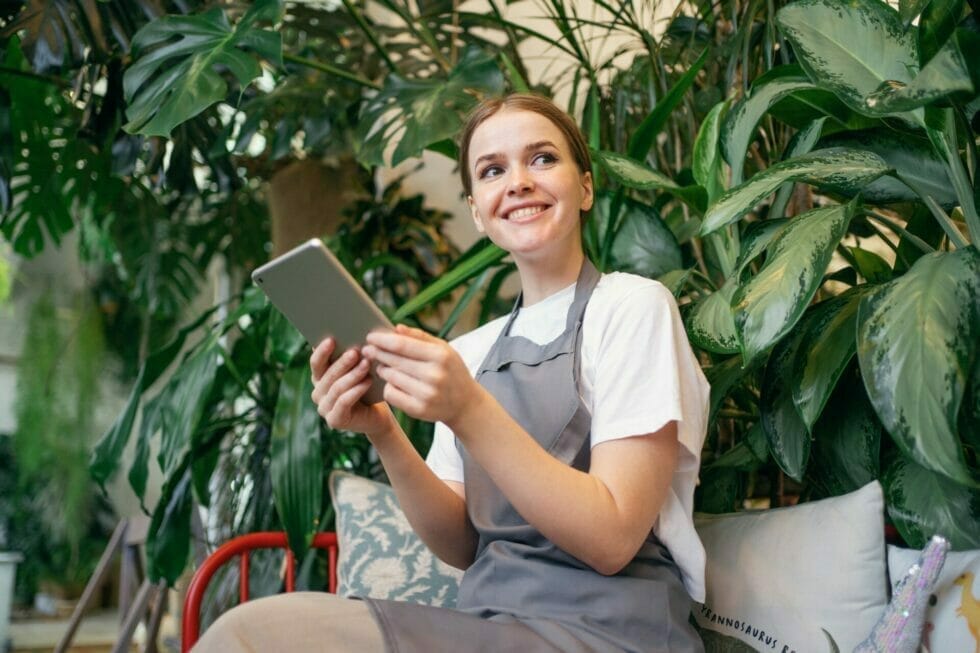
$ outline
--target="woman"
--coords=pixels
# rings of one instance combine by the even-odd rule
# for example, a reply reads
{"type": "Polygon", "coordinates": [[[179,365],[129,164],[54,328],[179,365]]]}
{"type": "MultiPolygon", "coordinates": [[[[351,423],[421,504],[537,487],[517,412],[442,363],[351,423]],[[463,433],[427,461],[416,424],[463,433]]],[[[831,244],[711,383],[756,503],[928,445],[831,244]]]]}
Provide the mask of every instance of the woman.
{"type": "Polygon", "coordinates": [[[366,346],[346,352],[330,365],[334,344],[329,338],[315,349],[310,360],[318,411],[331,427],[363,432],[373,443],[411,525],[439,558],[466,571],[460,584],[457,611],[372,599],[356,602],[308,594],[256,601],[248,617],[221,618],[205,635],[253,639],[266,633],[262,615],[280,634],[263,641],[285,650],[329,642],[329,650],[343,650],[337,637],[357,637],[350,650],[427,651],[698,651],[703,647],[688,621],[690,599],[703,600],[704,551],[691,523],[691,507],[707,413],[708,386],[688,345],[672,295],[659,283],[628,274],[600,275],[583,254],[581,224],[594,199],[588,147],[574,122],[549,101],[527,94],[482,103],[471,116],[460,137],[460,172],[475,226],[511,255],[519,272],[523,293],[512,313],[449,343],[406,326],[369,335],[366,346]],[[435,439],[426,461],[415,452],[387,405],[437,424],[435,439]],[[383,404],[367,405],[358,402],[370,385],[371,364],[386,383],[383,404]],[[273,600],[295,612],[288,627],[267,608],[273,600]],[[344,604],[339,632],[324,621],[344,604]],[[304,623],[310,634],[296,635],[304,623]]]}

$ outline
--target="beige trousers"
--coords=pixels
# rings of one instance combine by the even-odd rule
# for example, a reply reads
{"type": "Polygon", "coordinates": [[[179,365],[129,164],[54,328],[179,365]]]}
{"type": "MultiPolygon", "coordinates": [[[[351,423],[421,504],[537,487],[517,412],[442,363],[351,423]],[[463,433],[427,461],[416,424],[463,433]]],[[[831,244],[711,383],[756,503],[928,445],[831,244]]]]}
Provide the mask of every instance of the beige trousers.
{"type": "Polygon", "coordinates": [[[193,653],[274,653],[280,651],[327,651],[339,653],[385,653],[383,637],[366,603],[322,592],[293,592],[249,601],[226,612],[208,628],[193,649],[193,653]]]}

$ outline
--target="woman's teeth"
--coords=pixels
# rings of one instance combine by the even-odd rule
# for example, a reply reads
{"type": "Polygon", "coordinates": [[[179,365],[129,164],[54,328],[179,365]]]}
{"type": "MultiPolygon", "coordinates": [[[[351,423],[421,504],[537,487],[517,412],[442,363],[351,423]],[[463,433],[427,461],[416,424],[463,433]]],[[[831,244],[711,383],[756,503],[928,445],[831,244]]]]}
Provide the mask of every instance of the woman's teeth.
{"type": "Polygon", "coordinates": [[[519,219],[531,216],[543,210],[546,207],[540,206],[533,206],[531,207],[526,207],[514,210],[508,214],[507,219],[519,219]]]}

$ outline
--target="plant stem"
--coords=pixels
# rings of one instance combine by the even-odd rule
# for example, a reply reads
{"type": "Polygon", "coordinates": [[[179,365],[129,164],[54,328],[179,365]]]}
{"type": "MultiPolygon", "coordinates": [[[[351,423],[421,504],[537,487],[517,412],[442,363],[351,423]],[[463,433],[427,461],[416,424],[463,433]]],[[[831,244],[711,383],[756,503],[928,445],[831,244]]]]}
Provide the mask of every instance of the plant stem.
{"type": "Polygon", "coordinates": [[[319,62],[287,53],[283,53],[283,58],[294,63],[305,66],[339,77],[368,88],[380,91],[381,86],[369,80],[347,72],[331,65],[319,62]]]}
{"type": "Polygon", "coordinates": [[[951,242],[958,248],[965,248],[968,244],[956,226],[949,217],[932,197],[925,192],[917,183],[902,175],[897,175],[899,179],[920,196],[944,231],[951,242]]]}
{"type": "Polygon", "coordinates": [[[63,89],[71,88],[71,84],[66,80],[53,76],[47,75],[43,75],[29,71],[22,70],[5,66],[0,66],[0,75],[8,75],[28,78],[32,80],[46,83],[57,86],[63,89]]]}
{"type": "Polygon", "coordinates": [[[357,9],[351,4],[350,0],[342,0],[345,7],[358,25],[375,48],[393,74],[399,71],[387,52],[387,51],[382,45],[370,25],[369,26],[357,9]]]}
{"type": "Polygon", "coordinates": [[[920,238],[911,233],[893,221],[885,217],[871,211],[865,211],[866,217],[873,219],[881,223],[887,227],[894,233],[902,237],[926,254],[932,253],[936,250],[920,238]]]}

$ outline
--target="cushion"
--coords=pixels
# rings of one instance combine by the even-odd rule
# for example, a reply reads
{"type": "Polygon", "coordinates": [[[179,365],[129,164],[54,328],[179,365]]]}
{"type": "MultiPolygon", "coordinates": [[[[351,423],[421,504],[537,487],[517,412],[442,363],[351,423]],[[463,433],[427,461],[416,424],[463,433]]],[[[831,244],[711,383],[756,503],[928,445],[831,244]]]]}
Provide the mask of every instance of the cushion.
{"type": "MultiPolygon", "coordinates": [[[[934,600],[927,610],[922,644],[925,649],[936,653],[944,651],[971,651],[980,650],[980,582],[976,581],[980,573],[980,550],[948,552],[943,568],[933,589],[934,600]]],[[[917,550],[888,546],[888,564],[892,581],[896,583],[902,579],[903,575],[916,560],[919,554],[917,550]]]]}
{"type": "Polygon", "coordinates": [[[338,566],[338,595],[409,601],[422,604],[448,607],[455,606],[458,584],[462,572],[438,560],[414,532],[405,517],[390,486],[348,473],[336,471],[330,475],[329,488],[335,510],[339,549],[338,566]]]}
{"type": "Polygon", "coordinates": [[[705,604],[694,606],[694,616],[700,628],[732,637],[756,649],[768,651],[831,651],[828,635],[841,651],[851,651],[869,635],[888,603],[887,567],[883,523],[884,500],[880,484],[873,482],[853,493],[787,508],[719,515],[697,515],[694,521],[707,553],[705,604]]]}

